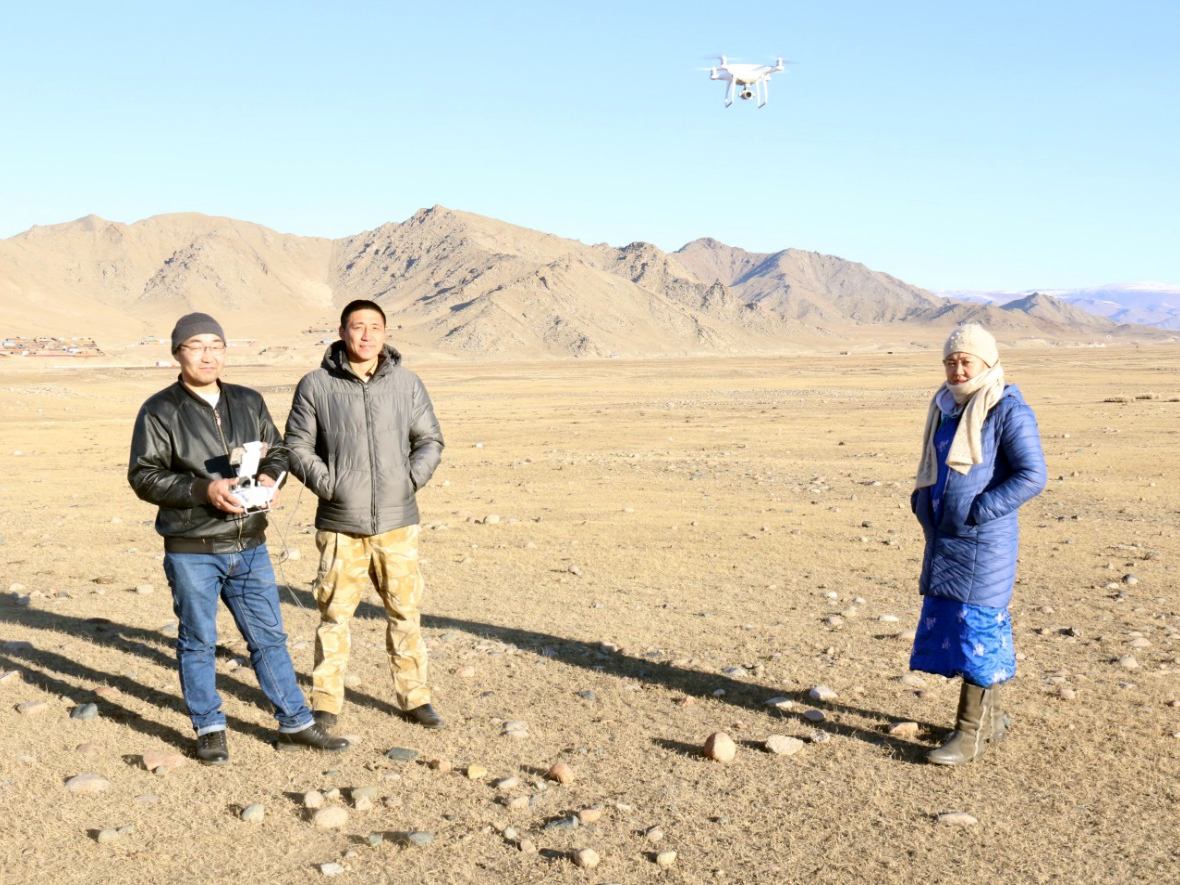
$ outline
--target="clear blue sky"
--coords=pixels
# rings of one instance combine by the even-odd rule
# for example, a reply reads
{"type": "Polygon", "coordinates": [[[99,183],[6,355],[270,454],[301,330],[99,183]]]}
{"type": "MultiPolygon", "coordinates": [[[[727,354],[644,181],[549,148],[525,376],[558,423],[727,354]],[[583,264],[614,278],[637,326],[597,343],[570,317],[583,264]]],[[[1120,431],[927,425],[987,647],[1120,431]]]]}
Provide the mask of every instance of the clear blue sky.
{"type": "Polygon", "coordinates": [[[668,250],[705,235],[758,252],[795,247],[839,255],[932,289],[1062,287],[1141,280],[1180,282],[1180,2],[1061,0],[728,3],[722,2],[468,3],[7,3],[0,29],[0,236],[93,213],[125,223],[163,212],[193,211],[238,217],[288,232],[335,237],[404,218],[435,202],[589,242],[646,240],[668,250]],[[784,56],[797,62],[772,82],[769,107],[722,106],[723,84],[708,81],[705,55],[721,51],[751,62],[784,56]]]}

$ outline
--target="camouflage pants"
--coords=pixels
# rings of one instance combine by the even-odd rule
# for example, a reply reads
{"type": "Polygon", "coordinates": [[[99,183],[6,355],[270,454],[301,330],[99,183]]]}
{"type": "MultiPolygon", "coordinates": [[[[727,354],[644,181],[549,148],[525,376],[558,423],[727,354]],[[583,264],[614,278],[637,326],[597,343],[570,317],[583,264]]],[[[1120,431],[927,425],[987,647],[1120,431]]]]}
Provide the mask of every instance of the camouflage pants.
{"type": "Polygon", "coordinates": [[[429,702],[427,650],[420,629],[420,609],[425,587],[418,563],[419,525],[411,525],[374,536],[357,536],[327,531],[316,532],[320,561],[314,594],[322,617],[317,630],[311,699],[313,710],[340,714],[344,700],[344,682],[351,646],[349,625],[367,587],[374,585],[384,605],[387,619],[386,645],[397,705],[405,711],[429,702]]]}

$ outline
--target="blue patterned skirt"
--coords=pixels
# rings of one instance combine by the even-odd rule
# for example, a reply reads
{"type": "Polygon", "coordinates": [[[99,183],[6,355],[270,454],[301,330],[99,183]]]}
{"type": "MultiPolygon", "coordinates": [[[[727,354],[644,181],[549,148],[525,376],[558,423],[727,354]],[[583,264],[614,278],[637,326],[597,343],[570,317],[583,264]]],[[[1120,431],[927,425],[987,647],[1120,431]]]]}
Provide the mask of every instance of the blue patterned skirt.
{"type": "Polygon", "coordinates": [[[987,688],[1014,678],[1016,671],[1016,663],[1010,616],[1007,609],[968,604],[940,597],[925,596],[910,660],[910,669],[951,677],[960,677],[978,686],[987,688]]]}

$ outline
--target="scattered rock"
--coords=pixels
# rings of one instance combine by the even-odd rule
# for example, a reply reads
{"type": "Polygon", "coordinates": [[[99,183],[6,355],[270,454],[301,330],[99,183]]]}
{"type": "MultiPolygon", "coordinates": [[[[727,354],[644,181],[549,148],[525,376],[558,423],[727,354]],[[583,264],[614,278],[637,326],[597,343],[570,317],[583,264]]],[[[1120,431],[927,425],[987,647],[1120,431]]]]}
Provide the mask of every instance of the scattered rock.
{"type": "Polygon", "coordinates": [[[49,707],[48,703],[43,701],[26,701],[16,705],[16,711],[22,715],[33,716],[40,714],[46,711],[49,707]]]}
{"type": "Polygon", "coordinates": [[[186,758],[179,753],[164,751],[151,751],[143,755],[142,762],[144,768],[158,775],[162,775],[187,764],[186,758]]]}
{"type": "Polygon", "coordinates": [[[736,746],[733,740],[724,732],[715,732],[706,739],[703,750],[705,756],[711,760],[725,764],[732,762],[736,755],[736,746]]]}
{"type": "Polygon", "coordinates": [[[783,711],[787,711],[791,709],[795,706],[795,702],[789,698],[781,696],[776,696],[765,701],[763,705],[783,711]]]}
{"type": "Polygon", "coordinates": [[[828,626],[834,628],[842,627],[844,623],[844,618],[840,615],[833,614],[824,618],[824,623],[828,626]]]}
{"type": "Polygon", "coordinates": [[[434,834],[424,831],[410,831],[399,834],[398,839],[402,844],[409,846],[423,847],[432,844],[434,840],[434,834]]]}
{"type": "Polygon", "coordinates": [[[127,825],[117,828],[106,828],[99,830],[95,836],[96,841],[100,844],[107,844],[116,841],[134,830],[133,825],[127,825]]]}
{"type": "Polygon", "coordinates": [[[322,875],[329,877],[339,876],[345,872],[345,868],[340,864],[336,862],[328,862],[319,865],[319,869],[322,875]]]}
{"type": "Polygon", "coordinates": [[[89,720],[98,717],[98,708],[96,704],[92,703],[86,703],[78,706],[71,710],[70,718],[80,720],[89,720]]]}
{"type": "Polygon", "coordinates": [[[883,614],[879,616],[878,621],[884,623],[896,623],[900,620],[897,616],[890,614],[883,614]]]}
{"type": "Polygon", "coordinates": [[[0,674],[0,685],[12,685],[21,681],[21,675],[19,671],[15,670],[10,670],[0,674]]]}
{"type": "Polygon", "coordinates": [[[1057,696],[1062,700],[1066,700],[1066,701],[1075,699],[1076,695],[1076,691],[1071,687],[1064,685],[1060,685],[1057,690],[1057,696]]]}
{"type": "Polygon", "coordinates": [[[452,763],[448,760],[444,758],[434,758],[427,762],[428,767],[436,771],[443,773],[451,771],[453,767],[452,763]]]}
{"type": "Polygon", "coordinates": [[[515,776],[507,776],[498,779],[493,782],[493,786],[502,790],[510,790],[518,786],[520,782],[519,778],[515,776]]]}
{"type": "Polygon", "coordinates": [[[913,738],[917,736],[919,729],[918,723],[913,721],[903,721],[890,726],[887,733],[891,736],[901,738],[913,738]]]}
{"type": "Polygon", "coordinates": [[[1145,637],[1140,636],[1132,640],[1129,644],[1131,648],[1138,649],[1144,649],[1152,647],[1152,642],[1145,637]]]}
{"type": "Polygon", "coordinates": [[[519,796],[508,799],[505,803],[506,807],[511,810],[518,811],[530,809],[531,803],[529,797],[525,796],[519,796]]]}
{"type": "Polygon", "coordinates": [[[600,821],[604,813],[604,808],[600,805],[596,805],[587,808],[581,809],[578,813],[579,822],[583,825],[588,825],[596,823],[600,821]]]}
{"type": "Polygon", "coordinates": [[[589,689],[576,692],[577,697],[590,702],[596,701],[597,699],[596,693],[589,689]]]}
{"type": "Polygon", "coordinates": [[[469,780],[482,780],[487,776],[488,771],[484,766],[477,764],[471,764],[467,766],[465,773],[469,780]]]}
{"type": "Polygon", "coordinates": [[[833,700],[837,697],[837,693],[829,687],[821,684],[811,688],[808,694],[812,700],[821,701],[828,701],[833,700]]]}
{"type": "Polygon", "coordinates": [[[89,795],[103,792],[110,787],[110,782],[97,774],[89,773],[84,773],[71,777],[65,781],[65,788],[72,793],[82,795],[89,795]]]}
{"type": "Polygon", "coordinates": [[[134,592],[139,595],[149,595],[155,592],[154,585],[145,583],[137,585],[134,589],[134,592]]]}
{"type": "Polygon", "coordinates": [[[575,775],[574,770],[566,763],[562,761],[558,761],[552,765],[546,773],[547,778],[564,785],[573,782],[575,775]]]}
{"type": "Polygon", "coordinates": [[[347,688],[354,689],[360,688],[363,684],[363,682],[357,674],[353,673],[347,673],[344,678],[344,683],[347,688]]]}
{"type": "Polygon", "coordinates": [[[551,820],[544,825],[543,829],[548,831],[559,830],[575,829],[580,825],[578,817],[573,815],[568,815],[551,820]]]}
{"type": "Polygon", "coordinates": [[[921,676],[914,672],[908,672],[899,677],[900,683],[908,687],[919,688],[925,686],[925,681],[921,676]]]}
{"type": "Polygon", "coordinates": [[[468,665],[461,668],[457,671],[457,675],[461,678],[466,679],[472,679],[477,675],[477,671],[475,667],[470,665],[468,665]]]}
{"type": "Polygon", "coordinates": [[[347,823],[349,815],[345,808],[338,806],[334,806],[319,809],[312,817],[312,822],[317,829],[334,829],[342,827],[347,823]]]}
{"type": "Polygon", "coordinates": [[[784,755],[789,756],[798,753],[804,746],[803,742],[797,738],[780,735],[771,735],[765,740],[764,745],[765,749],[769,752],[778,755],[784,755]]]}
{"type": "Polygon", "coordinates": [[[501,735],[522,739],[529,737],[528,724],[521,720],[509,720],[502,725],[501,735]]]}
{"type": "Polygon", "coordinates": [[[317,790],[312,790],[305,793],[302,800],[303,807],[310,810],[316,810],[322,808],[325,802],[324,796],[317,790]]]}
{"type": "Polygon", "coordinates": [[[656,862],[659,867],[666,869],[674,865],[677,859],[677,852],[673,850],[667,850],[658,853],[656,856],[656,862]]]}
{"type": "Polygon", "coordinates": [[[1122,579],[1123,584],[1129,586],[1133,586],[1139,583],[1139,579],[1133,574],[1125,574],[1122,579]]]}
{"type": "Polygon", "coordinates": [[[1139,668],[1139,664],[1136,658],[1131,654],[1120,656],[1117,661],[1118,665],[1127,670],[1134,670],[1139,668]]]}
{"type": "Polygon", "coordinates": [[[595,869],[599,864],[601,859],[598,853],[592,849],[586,848],[574,850],[572,857],[573,861],[578,867],[588,869],[595,869]]]}
{"type": "Polygon", "coordinates": [[[396,762],[413,762],[420,756],[419,751],[410,748],[400,747],[393,747],[386,751],[385,755],[387,758],[396,762]]]}
{"type": "Polygon", "coordinates": [[[567,571],[571,574],[575,576],[582,576],[582,571],[576,564],[572,564],[568,566],[567,571]]]}
{"type": "Polygon", "coordinates": [[[501,521],[501,516],[494,514],[489,514],[484,517],[482,521],[483,525],[498,525],[501,521]]]}
{"type": "Polygon", "coordinates": [[[964,812],[946,812],[936,815],[936,822],[943,825],[964,827],[975,826],[978,822],[974,816],[964,812]]]}
{"type": "Polygon", "coordinates": [[[156,805],[160,802],[159,797],[153,794],[142,794],[135,797],[133,801],[138,805],[142,807],[151,807],[156,805]]]}
{"type": "Polygon", "coordinates": [[[536,855],[538,850],[536,845],[531,839],[522,839],[519,843],[519,849],[523,854],[530,855],[536,855]]]}
{"type": "Polygon", "coordinates": [[[94,691],[95,696],[108,702],[117,700],[123,693],[115,686],[103,685],[96,688],[94,691]]]}
{"type": "Polygon", "coordinates": [[[372,847],[376,847],[384,843],[384,834],[380,832],[371,832],[366,839],[367,843],[372,847]]]}
{"type": "Polygon", "coordinates": [[[665,834],[661,827],[657,826],[653,826],[644,832],[645,839],[653,844],[659,842],[663,839],[665,834]]]}
{"type": "Polygon", "coordinates": [[[823,711],[816,709],[808,709],[802,713],[804,718],[811,722],[819,723],[820,722],[825,721],[826,717],[823,711]]]}
{"type": "Polygon", "coordinates": [[[362,796],[353,798],[353,806],[356,811],[363,812],[371,810],[374,804],[372,799],[362,796]]]}
{"type": "Polygon", "coordinates": [[[95,744],[90,742],[85,742],[76,746],[75,751],[84,756],[91,757],[98,755],[100,751],[99,747],[95,744]]]}
{"type": "Polygon", "coordinates": [[[253,803],[244,807],[240,813],[240,819],[247,822],[255,823],[259,823],[265,818],[265,807],[261,804],[253,803]]]}

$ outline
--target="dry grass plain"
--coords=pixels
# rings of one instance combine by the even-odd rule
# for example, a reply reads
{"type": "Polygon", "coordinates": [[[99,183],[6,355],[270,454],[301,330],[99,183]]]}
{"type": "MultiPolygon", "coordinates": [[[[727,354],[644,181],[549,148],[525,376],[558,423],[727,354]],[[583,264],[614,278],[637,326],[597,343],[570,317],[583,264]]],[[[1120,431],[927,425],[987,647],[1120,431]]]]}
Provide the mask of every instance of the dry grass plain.
{"type": "MultiPolygon", "coordinates": [[[[1180,455],[1180,349],[1008,350],[1004,361],[1038,414],[1051,477],[1048,491],[1022,510],[1022,559],[1013,608],[1021,670],[1007,697],[1016,725],[1008,740],[977,763],[948,771],[920,761],[952,721],[958,684],[927,676],[924,688],[904,685],[922,541],[907,500],[925,406],[941,370],[931,354],[500,365],[419,364],[449,441],[441,468],[421,497],[428,592],[425,625],[445,732],[427,733],[391,716],[381,621],[371,595],[354,627],[354,688],[339,731],[361,737],[347,754],[279,753],[269,743],[272,723],[249,668],[229,669],[245,649],[223,609],[218,679],[230,721],[230,767],[188,765],[160,777],[141,769],[142,753],[191,747],[166,627],[173,619],[150,507],[134,498],[124,479],[131,421],[141,401],[173,379],[168,369],[35,370],[0,374],[0,482],[5,500],[0,551],[0,670],[21,673],[0,685],[0,879],[7,882],[321,881],[320,863],[342,863],[341,881],[796,882],[1155,882],[1180,880],[1180,547],[1176,468],[1180,455]],[[385,798],[335,832],[313,829],[297,799],[306,790],[367,786],[385,798]],[[740,745],[732,765],[707,762],[697,749],[714,730],[726,730],[740,745]],[[84,771],[110,779],[111,789],[93,797],[67,794],[62,781],[84,771]],[[384,759],[393,745],[451,761],[451,772],[384,759]],[[543,830],[548,821],[600,804],[601,820],[572,830],[543,830]],[[535,797],[527,810],[509,810],[490,780],[514,774],[522,781],[509,795],[535,797]],[[769,755],[759,743],[776,732],[808,740],[796,756],[769,755]],[[112,686],[95,721],[68,718],[100,686],[112,686]],[[559,759],[578,775],[570,785],[545,784],[541,773],[559,759]],[[592,847],[603,859],[593,872],[571,864],[569,850],[592,847]],[[935,823],[940,812],[965,810],[979,820],[973,828],[935,823]],[[435,835],[426,847],[400,846],[393,834],[417,829],[435,835]],[[891,738],[885,730],[904,719],[920,723],[916,738],[891,738]],[[810,703],[806,690],[822,682],[838,692],[835,701],[810,703]],[[503,720],[527,720],[530,738],[501,736],[503,720]],[[243,823],[237,812],[251,802],[267,807],[262,823],[243,823]],[[527,855],[500,832],[508,825],[541,850],[527,855]],[[95,841],[98,829],[134,826],[109,845],[95,841]],[[30,699],[49,702],[36,717],[14,710],[30,699]],[[793,711],[764,707],[772,695],[794,698],[793,711]],[[670,870],[655,865],[654,851],[679,853],[670,870]],[[486,766],[487,780],[467,780],[466,764],[486,766]],[[828,717],[816,726],[800,715],[815,706],[828,717]],[[666,833],[657,845],[642,834],[654,825],[666,833]]],[[[299,550],[283,567],[285,622],[299,673],[310,671],[315,618],[307,589],[315,571],[311,496],[290,485],[272,522],[271,551],[299,550]]],[[[226,378],[262,389],[281,427],[299,369],[231,364],[226,378]]]]}

